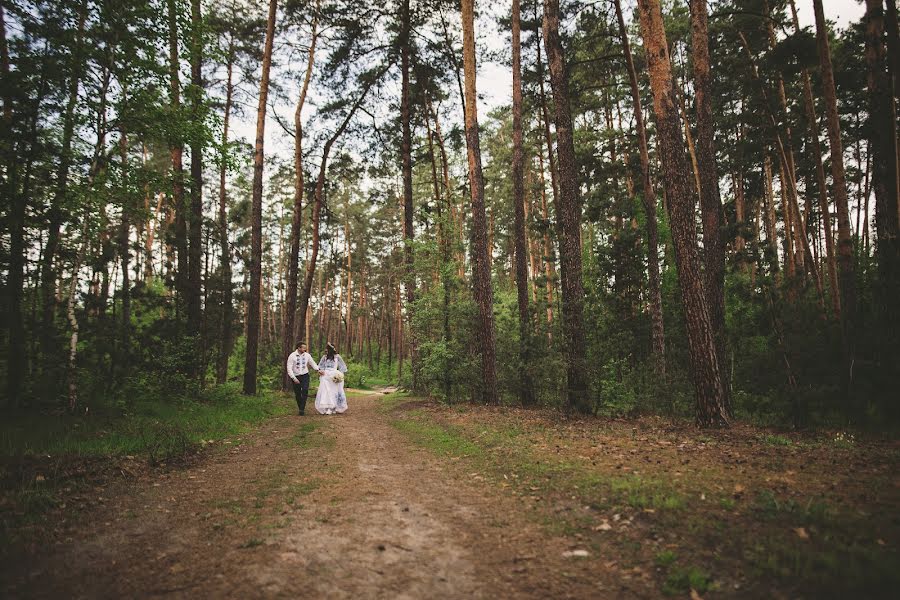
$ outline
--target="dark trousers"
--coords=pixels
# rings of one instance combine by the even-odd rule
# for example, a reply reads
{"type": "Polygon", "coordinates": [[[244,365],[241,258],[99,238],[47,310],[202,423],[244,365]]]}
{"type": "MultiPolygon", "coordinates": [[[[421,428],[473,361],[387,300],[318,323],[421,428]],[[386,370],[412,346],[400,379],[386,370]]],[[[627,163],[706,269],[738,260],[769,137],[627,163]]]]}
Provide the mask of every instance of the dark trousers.
{"type": "Polygon", "coordinates": [[[303,415],[304,414],[309,391],[310,377],[309,373],[297,376],[299,383],[293,383],[293,389],[295,394],[295,398],[299,409],[299,414],[303,415]]]}

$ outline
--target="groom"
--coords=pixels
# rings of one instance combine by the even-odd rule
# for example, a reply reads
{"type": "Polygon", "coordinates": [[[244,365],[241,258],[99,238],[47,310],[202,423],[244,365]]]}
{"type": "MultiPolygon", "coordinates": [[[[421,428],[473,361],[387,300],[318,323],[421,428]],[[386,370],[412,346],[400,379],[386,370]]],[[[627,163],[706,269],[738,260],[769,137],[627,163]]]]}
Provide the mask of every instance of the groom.
{"type": "Polygon", "coordinates": [[[306,343],[301,341],[297,343],[295,351],[289,355],[286,366],[288,374],[293,383],[293,388],[300,415],[305,415],[305,408],[308,396],[310,379],[310,365],[314,370],[319,371],[319,367],[307,351],[306,343]]]}

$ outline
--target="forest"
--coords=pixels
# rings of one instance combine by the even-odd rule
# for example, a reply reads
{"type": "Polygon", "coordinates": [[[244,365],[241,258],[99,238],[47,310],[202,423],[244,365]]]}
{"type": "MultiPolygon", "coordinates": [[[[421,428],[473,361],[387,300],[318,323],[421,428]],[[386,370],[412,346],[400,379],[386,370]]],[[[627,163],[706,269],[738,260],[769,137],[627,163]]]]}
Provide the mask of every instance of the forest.
{"type": "MultiPolygon", "coordinates": [[[[469,460],[481,438],[453,442],[422,417],[436,412],[450,433],[499,421],[550,429],[606,426],[622,433],[613,443],[658,442],[672,432],[691,441],[803,446],[798,440],[815,438],[868,455],[878,478],[897,468],[896,433],[900,424],[900,54],[896,0],[0,0],[0,278],[3,281],[0,383],[6,424],[0,425],[1,478],[15,494],[0,501],[6,545],[21,543],[27,517],[63,504],[34,482],[47,482],[50,461],[145,454],[149,465],[173,461],[286,413],[291,383],[284,362],[301,340],[317,360],[332,343],[347,363],[347,389],[423,399],[395,421],[396,431],[469,460]]],[[[860,573],[878,563],[874,594],[892,577],[879,560],[895,555],[895,523],[860,573]]],[[[300,435],[349,435],[360,425],[301,425],[300,435]]],[[[745,496],[744,483],[722,483],[722,511],[745,496]]],[[[687,573],[673,589],[700,594],[711,587],[687,573]]],[[[640,510],[665,512],[667,495],[640,496],[640,510]]],[[[53,463],[67,482],[83,476],[85,463],[53,463]]],[[[896,481],[878,498],[896,509],[896,481]]],[[[795,583],[843,559],[824,559],[795,583]]]]}
{"type": "Polygon", "coordinates": [[[236,1],[206,12],[199,2],[10,2],[3,5],[3,163],[4,383],[9,407],[33,410],[64,403],[70,413],[143,395],[184,396],[238,378],[245,394],[280,385],[283,359],[302,338],[318,351],[329,339],[369,377],[388,379],[441,400],[554,406],[582,414],[690,414],[703,426],[725,426],[735,417],[805,425],[897,423],[898,296],[896,84],[897,22],[894,2],[868,2],[864,20],[835,32],[816,1],[814,27],[800,27],[796,2],[765,1],[598,3],[523,3],[497,11],[497,31],[511,31],[512,44],[477,39],[472,6],[436,1],[377,6],[359,0],[270,3],[267,9],[236,1]],[[478,52],[492,53],[513,71],[512,102],[478,114],[478,52]],[[280,127],[286,139],[274,152],[265,147],[266,127],[280,127]]]}

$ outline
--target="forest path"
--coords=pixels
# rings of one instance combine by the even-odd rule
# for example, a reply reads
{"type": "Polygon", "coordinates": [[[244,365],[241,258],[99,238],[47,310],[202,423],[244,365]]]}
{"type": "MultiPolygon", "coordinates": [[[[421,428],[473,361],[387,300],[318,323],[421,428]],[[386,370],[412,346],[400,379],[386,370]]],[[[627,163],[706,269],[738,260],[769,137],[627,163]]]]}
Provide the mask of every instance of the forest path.
{"type": "Polygon", "coordinates": [[[648,590],[622,587],[602,565],[614,557],[602,557],[594,550],[587,559],[563,555],[573,548],[571,539],[551,535],[529,514],[535,508],[463,469],[461,463],[442,459],[414,446],[390,424],[391,416],[382,410],[377,394],[350,398],[350,412],[341,416],[295,415],[274,418],[239,440],[219,445],[193,467],[157,474],[150,480],[124,482],[106,488],[100,508],[82,516],[81,522],[65,541],[39,551],[5,591],[13,597],[151,597],[156,596],[238,598],[263,597],[344,598],[591,598],[644,596],[648,590]]]}

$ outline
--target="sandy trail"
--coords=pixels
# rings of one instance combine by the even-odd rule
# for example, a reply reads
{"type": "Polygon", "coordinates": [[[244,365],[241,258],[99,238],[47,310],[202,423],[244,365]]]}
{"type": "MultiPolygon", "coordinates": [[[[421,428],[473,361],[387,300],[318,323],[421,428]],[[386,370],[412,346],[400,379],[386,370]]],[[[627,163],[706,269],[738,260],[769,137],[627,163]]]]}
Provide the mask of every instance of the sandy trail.
{"type": "Polygon", "coordinates": [[[378,410],[377,395],[350,398],[351,411],[341,416],[278,417],[231,445],[224,444],[191,468],[155,475],[154,479],[122,483],[97,492],[96,508],[82,516],[57,545],[36,550],[0,589],[9,597],[201,597],[234,598],[262,597],[309,598],[567,598],[639,597],[647,594],[645,586],[616,580],[603,565],[616,557],[604,557],[594,548],[588,558],[563,557],[564,552],[580,547],[568,538],[550,536],[533,515],[534,506],[498,488],[454,462],[437,458],[415,447],[390,425],[390,417],[378,410]]]}

